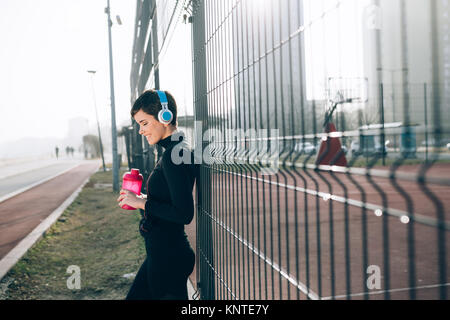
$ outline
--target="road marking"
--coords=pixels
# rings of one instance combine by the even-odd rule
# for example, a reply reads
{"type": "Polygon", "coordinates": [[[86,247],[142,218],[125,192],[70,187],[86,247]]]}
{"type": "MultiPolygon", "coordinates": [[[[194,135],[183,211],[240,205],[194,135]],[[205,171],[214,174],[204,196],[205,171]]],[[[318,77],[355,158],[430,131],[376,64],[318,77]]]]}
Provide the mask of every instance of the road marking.
{"type": "MultiPolygon", "coordinates": [[[[47,162],[41,163],[34,167],[32,166],[24,169],[23,171],[19,172],[12,171],[12,172],[0,174],[0,180],[16,176],[22,174],[48,167],[48,166],[52,166],[52,165],[61,163],[62,162],[58,162],[56,159],[50,160],[52,159],[48,159],[47,162]]],[[[20,163],[19,161],[19,164],[28,164],[29,162],[20,163]]],[[[13,166],[9,166],[14,168],[14,164],[13,166]]]]}
{"type": "Polygon", "coordinates": [[[0,197],[0,203],[1,203],[13,197],[39,185],[44,183],[59,176],[60,175],[64,174],[73,169],[81,165],[81,163],[73,166],[63,171],[49,177],[43,179],[37,182],[23,188],[17,190],[4,196],[0,197]]]}
{"type": "Polygon", "coordinates": [[[352,206],[362,208],[375,213],[379,210],[383,213],[389,216],[404,219],[408,217],[408,222],[412,221],[433,227],[437,227],[442,226],[445,230],[450,231],[450,223],[445,221],[440,221],[437,219],[428,217],[418,213],[410,214],[405,211],[393,208],[383,208],[382,206],[345,197],[334,195],[328,193],[300,187],[294,186],[265,179],[247,175],[216,168],[214,170],[257,181],[285,188],[291,190],[296,191],[321,198],[325,201],[331,200],[352,206]]]}
{"type": "Polygon", "coordinates": [[[354,297],[368,295],[374,295],[383,294],[387,292],[392,293],[406,291],[408,291],[412,289],[418,290],[419,289],[428,289],[441,287],[446,286],[450,286],[450,283],[444,283],[446,284],[441,284],[429,285],[406,288],[401,288],[386,290],[374,291],[370,292],[356,293],[348,295],[343,295],[324,297],[320,299],[323,300],[340,299],[350,297],[354,297]]]}
{"type": "Polygon", "coordinates": [[[290,274],[279,265],[275,262],[265,255],[265,253],[242,237],[233,230],[228,226],[221,221],[216,219],[204,210],[202,210],[204,214],[208,215],[214,222],[235,238],[250,250],[256,254],[257,256],[289,282],[306,295],[309,299],[316,300],[320,299],[319,295],[316,293],[309,287],[300,281],[290,274]]]}

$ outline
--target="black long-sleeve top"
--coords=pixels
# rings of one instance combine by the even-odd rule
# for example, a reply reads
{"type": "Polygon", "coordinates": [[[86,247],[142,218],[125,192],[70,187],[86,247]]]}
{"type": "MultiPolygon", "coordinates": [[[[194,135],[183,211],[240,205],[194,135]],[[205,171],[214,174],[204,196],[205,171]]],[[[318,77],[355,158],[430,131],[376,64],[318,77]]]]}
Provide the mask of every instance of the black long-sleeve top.
{"type": "Polygon", "coordinates": [[[193,154],[186,142],[182,132],[177,132],[157,143],[165,149],[163,155],[156,165],[152,173],[147,180],[147,199],[143,216],[140,225],[140,232],[145,237],[158,237],[158,235],[163,235],[179,236],[183,235],[185,239],[184,226],[192,221],[194,213],[193,188],[197,174],[197,167],[194,163],[194,159],[193,154]],[[182,163],[181,159],[186,159],[182,163]]]}

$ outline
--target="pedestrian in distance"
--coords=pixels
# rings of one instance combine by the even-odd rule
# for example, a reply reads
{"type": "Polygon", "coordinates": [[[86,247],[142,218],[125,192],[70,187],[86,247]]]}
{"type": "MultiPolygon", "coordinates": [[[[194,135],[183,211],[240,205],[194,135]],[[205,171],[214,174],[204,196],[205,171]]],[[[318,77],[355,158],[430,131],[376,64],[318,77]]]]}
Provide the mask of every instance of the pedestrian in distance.
{"type": "Polygon", "coordinates": [[[126,298],[128,300],[188,300],[187,279],[194,269],[195,255],[183,227],[191,223],[194,213],[193,188],[198,172],[198,166],[194,164],[194,154],[187,144],[183,132],[177,130],[177,107],[174,97],[168,92],[151,90],[143,93],[135,102],[131,110],[131,115],[140,127],[139,134],[146,138],[150,145],[159,145],[165,150],[146,183],[146,194],[137,195],[129,191],[121,190],[118,200],[120,208],[125,204],[143,210],[142,218],[139,226],[139,230],[145,242],[147,256],[140,268],[126,298]],[[191,159],[188,161],[178,161],[181,159],[191,159]]]}

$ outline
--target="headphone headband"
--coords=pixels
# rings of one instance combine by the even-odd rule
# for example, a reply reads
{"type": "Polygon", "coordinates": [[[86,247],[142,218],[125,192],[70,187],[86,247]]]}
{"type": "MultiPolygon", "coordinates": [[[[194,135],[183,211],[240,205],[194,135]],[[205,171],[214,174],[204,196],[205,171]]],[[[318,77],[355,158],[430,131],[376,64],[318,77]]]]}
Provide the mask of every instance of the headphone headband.
{"type": "Polygon", "coordinates": [[[168,109],[168,101],[166,96],[164,92],[162,91],[157,90],[157,92],[159,96],[160,101],[164,109],[165,106],[167,106],[168,109]]]}

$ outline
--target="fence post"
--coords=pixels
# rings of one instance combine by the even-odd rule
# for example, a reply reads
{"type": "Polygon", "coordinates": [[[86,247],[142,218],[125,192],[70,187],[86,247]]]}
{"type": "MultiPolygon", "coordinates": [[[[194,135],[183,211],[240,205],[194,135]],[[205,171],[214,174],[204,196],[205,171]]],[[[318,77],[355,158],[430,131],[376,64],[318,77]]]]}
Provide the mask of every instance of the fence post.
{"type": "MultiPolygon", "coordinates": [[[[197,201],[197,246],[196,250],[197,258],[197,268],[199,276],[197,285],[200,292],[200,296],[202,300],[215,300],[215,281],[214,272],[215,268],[214,257],[214,246],[212,234],[211,201],[212,192],[211,187],[211,174],[209,166],[201,163],[197,183],[198,196],[197,201]]],[[[192,29],[192,54],[193,58],[194,100],[194,107],[195,121],[202,121],[202,138],[205,131],[209,129],[208,120],[207,77],[207,65],[205,41],[205,4],[204,0],[195,0],[193,4],[194,9],[192,29]]],[[[199,141],[195,148],[203,148],[205,142],[199,141]]]]}

